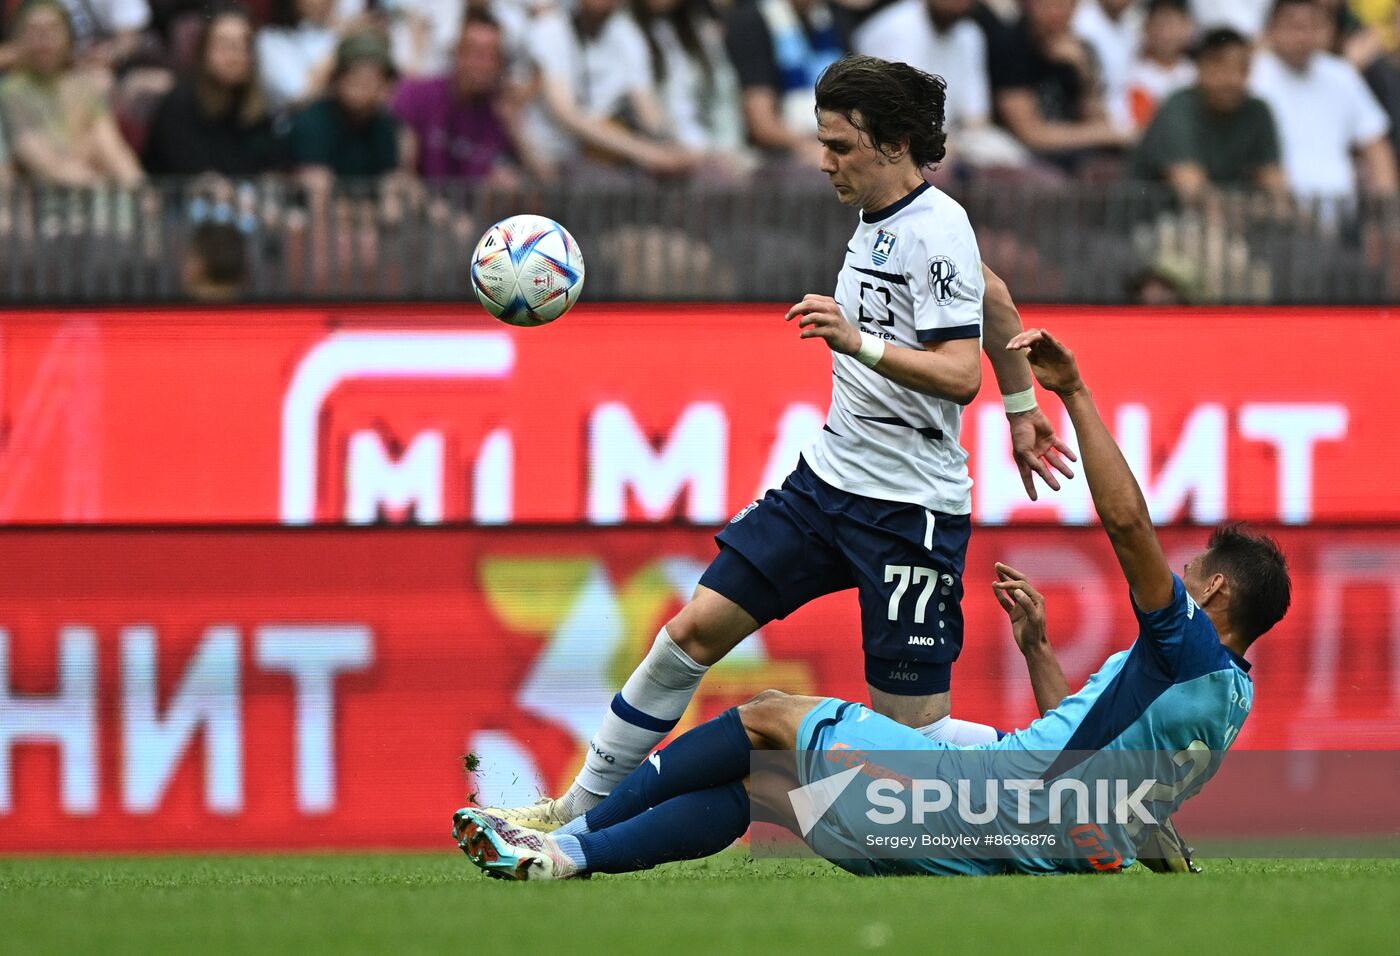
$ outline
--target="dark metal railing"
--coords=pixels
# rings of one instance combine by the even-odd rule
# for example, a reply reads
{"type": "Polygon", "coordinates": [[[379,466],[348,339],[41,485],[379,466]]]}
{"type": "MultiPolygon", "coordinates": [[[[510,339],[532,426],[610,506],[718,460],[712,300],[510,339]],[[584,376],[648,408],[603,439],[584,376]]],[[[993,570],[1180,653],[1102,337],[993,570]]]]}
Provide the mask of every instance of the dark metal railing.
{"type": "MultiPolygon", "coordinates": [[[[467,264],[478,235],[493,221],[521,211],[545,214],[565,224],[580,242],[588,267],[586,298],[595,301],[773,301],[830,288],[853,224],[853,212],[837,203],[826,183],[809,179],[758,179],[739,183],[572,182],[492,191],[458,184],[342,184],[331,197],[318,201],[284,178],[238,184],[209,180],[155,182],[139,189],[56,190],[17,185],[0,195],[0,284],[8,304],[176,302],[186,299],[183,266],[193,228],[208,218],[233,223],[246,237],[248,271],[244,297],[253,301],[459,300],[471,297],[467,264]]],[[[953,190],[971,214],[985,260],[1004,275],[1021,301],[1103,304],[1180,299],[1198,303],[1373,304],[1400,301],[1400,212],[1395,203],[1276,204],[1256,196],[1226,196],[1186,209],[1164,191],[1131,183],[1054,185],[983,178],[953,190]]]]}

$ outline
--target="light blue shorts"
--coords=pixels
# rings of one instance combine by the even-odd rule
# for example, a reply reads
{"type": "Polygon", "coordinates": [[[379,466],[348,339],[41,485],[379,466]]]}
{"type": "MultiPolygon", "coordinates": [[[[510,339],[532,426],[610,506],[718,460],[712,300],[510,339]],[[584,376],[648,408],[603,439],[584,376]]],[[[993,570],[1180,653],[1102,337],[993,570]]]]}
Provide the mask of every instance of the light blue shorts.
{"type": "MultiPolygon", "coordinates": [[[[799,783],[805,786],[863,762],[859,754],[883,751],[956,751],[964,748],[929,740],[920,733],[858,703],[829,698],[809,711],[800,724],[797,735],[799,783]]],[[[1000,861],[978,861],[947,859],[872,859],[865,836],[874,830],[859,809],[846,810],[839,798],[814,826],[805,839],[813,850],[845,870],[860,875],[982,875],[1005,871],[1000,861]]]]}

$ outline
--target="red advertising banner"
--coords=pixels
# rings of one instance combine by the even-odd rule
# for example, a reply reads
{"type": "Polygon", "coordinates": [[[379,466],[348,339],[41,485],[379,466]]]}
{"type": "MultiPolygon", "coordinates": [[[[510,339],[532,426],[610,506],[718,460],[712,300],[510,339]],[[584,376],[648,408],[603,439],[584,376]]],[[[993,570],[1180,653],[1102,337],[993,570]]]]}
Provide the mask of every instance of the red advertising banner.
{"type": "MultiPolygon", "coordinates": [[[[0,539],[0,852],[305,847],[444,847],[449,814],[475,791],[485,800],[523,801],[566,786],[610,697],[690,591],[714,549],[707,531],[683,529],[445,529],[9,530],[0,539]],[[469,781],[460,758],[477,753],[481,770],[469,781]]],[[[1290,616],[1252,651],[1257,700],[1237,746],[1248,749],[1400,749],[1400,602],[1400,529],[1282,529],[1296,584],[1290,616]]],[[[1074,687],[1135,634],[1126,591],[1101,531],[980,529],[973,536],[968,565],[967,644],[954,676],[954,714],[1010,729],[1034,717],[1032,694],[1003,617],[984,584],[995,558],[1025,569],[1047,594],[1052,637],[1074,687]]],[[[829,596],[754,635],[708,675],[681,730],[768,687],[864,699],[856,600],[848,593],[829,596]]],[[[1168,555],[1177,567],[1202,545],[1204,531],[1164,531],[1168,555]]]]}
{"type": "MultiPolygon", "coordinates": [[[[582,307],[545,329],[510,329],[464,306],[0,314],[0,523],[528,523],[719,522],[782,478],[821,427],[830,394],[829,353],[818,340],[800,341],[779,306],[582,307]]],[[[1388,479],[1400,464],[1400,419],[1390,411],[1388,341],[1397,319],[1387,310],[1027,310],[1025,322],[1050,327],[1075,348],[1108,420],[1140,478],[1157,521],[1210,524],[1225,516],[1291,524],[1400,521],[1400,485],[1388,479]]],[[[1082,480],[1032,505],[1010,460],[1004,416],[989,371],[979,398],[964,414],[962,441],[971,454],[975,519],[984,526],[1016,522],[1089,523],[1093,510],[1082,480]]]]}

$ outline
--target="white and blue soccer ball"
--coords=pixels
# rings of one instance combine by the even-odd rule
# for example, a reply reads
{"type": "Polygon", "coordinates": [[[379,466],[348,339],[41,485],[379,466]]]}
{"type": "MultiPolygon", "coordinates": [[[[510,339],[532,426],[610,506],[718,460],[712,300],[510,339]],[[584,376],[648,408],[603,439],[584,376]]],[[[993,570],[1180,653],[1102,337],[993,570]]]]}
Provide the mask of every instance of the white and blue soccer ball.
{"type": "Polygon", "coordinates": [[[471,263],[472,285],[481,304],[491,315],[510,325],[528,327],[546,324],[560,317],[577,302],[583,286],[585,271],[582,255],[572,236],[558,223],[546,217],[534,215],[517,215],[498,222],[485,232],[475,248],[471,263]]]}

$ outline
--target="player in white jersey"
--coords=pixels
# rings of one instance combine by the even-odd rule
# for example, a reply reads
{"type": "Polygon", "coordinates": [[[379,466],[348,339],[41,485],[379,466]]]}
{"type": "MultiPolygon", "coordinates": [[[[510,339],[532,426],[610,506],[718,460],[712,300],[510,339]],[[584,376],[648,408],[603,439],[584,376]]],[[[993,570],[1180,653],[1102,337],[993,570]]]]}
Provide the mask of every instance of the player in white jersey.
{"type": "Polygon", "coordinates": [[[679,721],[707,669],[758,628],[827,593],[856,587],[860,597],[867,683],[874,709],[937,740],[964,745],[996,738],[993,728],[950,718],[949,673],[962,645],[962,573],[970,526],[970,480],[959,436],[961,409],[975,397],[981,384],[981,349],[985,347],[1005,400],[1016,458],[1029,496],[1036,498],[1032,472],[1058,490],[1054,471],[1073,477],[1062,456],[1074,458],[1035,405],[1031,373],[1024,355],[1004,348],[1022,325],[1003,283],[983,267],[968,216],[956,202],[925,182],[922,170],[944,158],[944,82],[905,64],[850,56],[829,67],[816,84],[817,114],[823,164],[841,202],[862,210],[833,297],[810,294],[788,311],[804,339],[821,339],[833,353],[833,397],[826,427],[782,487],[742,510],[716,538],[720,548],[690,602],[662,628],[650,652],[613,699],[574,785],[564,797],[489,813],[533,830],[551,830],[588,811],[641,762],[679,721]]]}
{"type": "MultiPolygon", "coordinates": [[[[845,256],[834,299],[810,295],[790,313],[815,332],[829,331],[833,354],[833,393],[825,430],[803,457],[821,479],[850,493],[918,505],[930,511],[966,516],[971,510],[967,455],[958,441],[962,408],[975,395],[980,381],[980,345],[985,282],[975,237],[963,207],[937,189],[924,182],[880,211],[863,211],[845,256]],[[911,353],[906,357],[888,349],[890,345],[911,353]]],[[[833,123],[825,133],[832,140],[857,133],[833,123]]]]}

